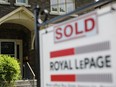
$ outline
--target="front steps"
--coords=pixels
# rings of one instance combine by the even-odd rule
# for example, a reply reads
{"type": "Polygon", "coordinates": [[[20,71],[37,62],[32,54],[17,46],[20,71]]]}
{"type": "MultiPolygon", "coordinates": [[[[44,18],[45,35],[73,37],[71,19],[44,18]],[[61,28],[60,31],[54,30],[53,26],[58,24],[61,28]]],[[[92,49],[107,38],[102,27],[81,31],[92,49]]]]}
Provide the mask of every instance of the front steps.
{"type": "Polygon", "coordinates": [[[16,80],[15,87],[37,87],[37,80],[18,80],[17,82],[16,80]]]}

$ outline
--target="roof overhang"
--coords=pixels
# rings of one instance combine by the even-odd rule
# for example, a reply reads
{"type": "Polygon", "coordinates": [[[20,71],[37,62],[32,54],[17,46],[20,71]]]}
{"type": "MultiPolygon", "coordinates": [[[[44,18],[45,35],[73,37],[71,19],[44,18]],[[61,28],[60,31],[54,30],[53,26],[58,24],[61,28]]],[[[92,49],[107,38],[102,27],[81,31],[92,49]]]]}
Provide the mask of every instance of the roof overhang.
{"type": "Polygon", "coordinates": [[[4,23],[14,23],[22,25],[26,27],[31,31],[34,30],[34,17],[33,13],[24,7],[20,7],[10,13],[1,18],[0,19],[0,25],[4,23]]]}

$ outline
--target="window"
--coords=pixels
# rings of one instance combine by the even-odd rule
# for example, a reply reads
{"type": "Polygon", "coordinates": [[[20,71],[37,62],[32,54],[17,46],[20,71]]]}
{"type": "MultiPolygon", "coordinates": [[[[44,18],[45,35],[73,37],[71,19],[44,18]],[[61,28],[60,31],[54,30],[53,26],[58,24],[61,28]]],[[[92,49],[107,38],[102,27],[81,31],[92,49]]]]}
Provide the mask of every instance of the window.
{"type": "Polygon", "coordinates": [[[53,14],[60,15],[65,14],[74,10],[75,10],[75,0],[50,0],[51,9],[50,7],[51,11],[50,13],[53,14]]]}
{"type": "Polygon", "coordinates": [[[4,54],[9,55],[18,59],[22,58],[22,41],[20,40],[15,40],[17,41],[13,40],[1,40],[0,38],[0,54],[4,54]]]}
{"type": "Polygon", "coordinates": [[[28,4],[28,0],[16,0],[16,3],[19,4],[28,4]]]}
{"type": "Polygon", "coordinates": [[[28,0],[16,0],[16,1],[15,5],[18,6],[22,6],[22,5],[26,7],[30,7],[32,6],[28,4],[28,0]]]}
{"type": "Polygon", "coordinates": [[[1,54],[7,54],[13,56],[11,57],[15,57],[15,43],[13,42],[1,42],[1,54]]]}

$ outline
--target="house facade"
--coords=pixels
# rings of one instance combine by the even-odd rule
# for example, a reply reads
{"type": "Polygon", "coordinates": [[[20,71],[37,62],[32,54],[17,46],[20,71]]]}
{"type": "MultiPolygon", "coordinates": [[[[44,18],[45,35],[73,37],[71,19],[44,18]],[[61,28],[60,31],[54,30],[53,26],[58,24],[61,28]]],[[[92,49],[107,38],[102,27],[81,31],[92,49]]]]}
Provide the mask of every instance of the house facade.
{"type": "Polygon", "coordinates": [[[57,0],[0,0],[0,54],[6,54],[11,56],[17,58],[20,63],[21,68],[22,76],[24,79],[28,79],[32,78],[32,76],[28,66],[27,66],[26,62],[30,62],[29,63],[36,74],[35,65],[35,59],[34,42],[34,17],[33,12],[35,4],[39,3],[38,4],[40,5],[41,9],[45,9],[49,10],[50,14],[49,17],[52,18],[56,16],[65,14],[72,11],[81,6],[84,4],[90,3],[94,1],[94,0],[57,0]]]}
{"type": "Polygon", "coordinates": [[[20,63],[22,75],[22,77],[26,79],[31,78],[29,77],[30,72],[27,65],[26,66],[26,61],[27,63],[28,61],[34,70],[34,57],[33,57],[29,55],[34,55],[34,49],[33,45],[34,41],[34,18],[33,11],[34,7],[37,2],[36,0],[0,0],[0,54],[6,54],[11,56],[17,58],[20,63]]]}

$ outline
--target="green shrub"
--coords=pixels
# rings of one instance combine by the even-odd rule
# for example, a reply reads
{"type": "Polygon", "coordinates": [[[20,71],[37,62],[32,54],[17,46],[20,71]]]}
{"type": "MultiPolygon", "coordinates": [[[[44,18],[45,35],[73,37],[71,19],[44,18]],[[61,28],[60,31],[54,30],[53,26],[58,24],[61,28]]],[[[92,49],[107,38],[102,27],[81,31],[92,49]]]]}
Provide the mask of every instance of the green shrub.
{"type": "Polygon", "coordinates": [[[21,75],[20,74],[20,66],[17,60],[14,58],[7,55],[0,55],[0,87],[10,87],[11,84],[14,84],[15,81],[19,79],[21,75]]]}

